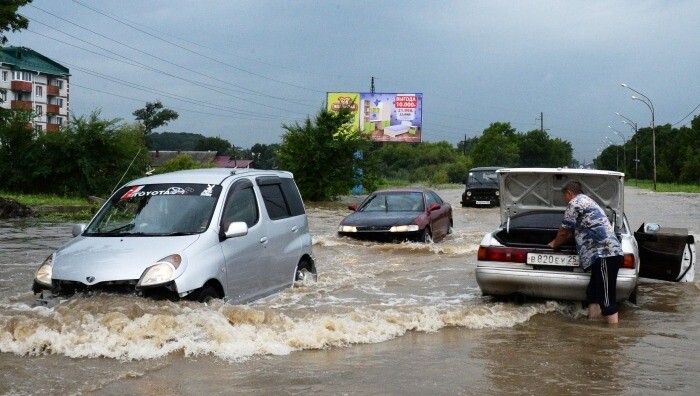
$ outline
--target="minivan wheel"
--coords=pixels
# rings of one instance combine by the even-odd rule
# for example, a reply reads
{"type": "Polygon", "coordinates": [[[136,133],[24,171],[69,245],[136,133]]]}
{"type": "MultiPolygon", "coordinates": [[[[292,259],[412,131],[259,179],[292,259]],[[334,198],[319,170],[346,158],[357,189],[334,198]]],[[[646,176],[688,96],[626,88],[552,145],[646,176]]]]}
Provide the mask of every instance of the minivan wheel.
{"type": "Polygon", "coordinates": [[[205,286],[194,293],[193,300],[202,303],[210,303],[212,299],[217,299],[221,298],[215,288],[210,286],[205,286]]]}
{"type": "Polygon", "coordinates": [[[295,273],[295,282],[303,282],[308,280],[317,281],[317,275],[312,269],[310,264],[308,260],[302,259],[298,264],[295,273]]]}

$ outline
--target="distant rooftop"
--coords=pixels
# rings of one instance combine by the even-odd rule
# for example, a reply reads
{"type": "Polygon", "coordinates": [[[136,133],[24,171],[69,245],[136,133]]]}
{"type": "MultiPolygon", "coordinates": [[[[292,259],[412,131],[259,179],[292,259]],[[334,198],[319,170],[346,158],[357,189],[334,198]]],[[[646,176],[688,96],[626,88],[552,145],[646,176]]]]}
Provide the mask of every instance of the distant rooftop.
{"type": "Polygon", "coordinates": [[[47,74],[69,77],[69,69],[29,48],[23,47],[15,47],[12,46],[0,48],[0,65],[8,66],[13,70],[24,70],[37,72],[47,74]]]}

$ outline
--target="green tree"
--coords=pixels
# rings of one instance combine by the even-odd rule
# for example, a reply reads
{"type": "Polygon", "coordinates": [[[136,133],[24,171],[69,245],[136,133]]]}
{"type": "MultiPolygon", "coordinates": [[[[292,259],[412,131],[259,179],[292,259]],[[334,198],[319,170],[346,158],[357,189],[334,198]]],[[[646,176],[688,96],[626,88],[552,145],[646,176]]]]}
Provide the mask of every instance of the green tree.
{"type": "Polygon", "coordinates": [[[251,155],[250,159],[254,161],[253,166],[258,169],[277,169],[276,152],[279,150],[280,146],[279,144],[274,144],[268,145],[264,144],[256,143],[249,150],[251,155]]]}
{"type": "Polygon", "coordinates": [[[8,40],[4,32],[11,31],[13,32],[27,28],[29,24],[29,20],[25,17],[17,13],[17,10],[24,5],[31,3],[32,0],[3,0],[0,6],[0,46],[7,44],[8,40]]]}
{"type": "Polygon", "coordinates": [[[34,131],[29,125],[34,114],[30,111],[12,110],[0,109],[0,145],[0,185],[3,189],[11,191],[21,191],[31,179],[32,165],[32,161],[29,154],[37,150],[35,141],[36,135],[34,131]]]}
{"type": "Polygon", "coordinates": [[[205,136],[200,134],[183,132],[164,132],[160,133],[156,132],[152,132],[149,137],[149,149],[154,150],[170,150],[175,151],[179,150],[186,151],[190,151],[195,150],[195,148],[201,139],[205,138],[205,136]]]}
{"type": "Polygon", "coordinates": [[[41,133],[37,140],[37,149],[31,154],[33,174],[26,192],[59,193],[65,195],[85,196],[90,195],[108,195],[121,183],[144,175],[149,161],[149,157],[140,129],[127,125],[118,125],[120,119],[104,120],[99,117],[99,111],[95,111],[88,116],[72,117],[71,122],[58,133],[41,133]]]}
{"type": "Polygon", "coordinates": [[[213,167],[215,165],[211,164],[205,165],[197,161],[194,161],[190,156],[186,154],[182,154],[175,157],[165,162],[154,170],[153,174],[159,174],[182,170],[192,169],[207,168],[213,167]]]}
{"type": "Polygon", "coordinates": [[[465,140],[459,141],[457,145],[457,152],[461,153],[466,156],[467,155],[471,155],[473,152],[474,148],[478,142],[479,141],[479,137],[478,136],[474,136],[465,140]]]}
{"type": "Polygon", "coordinates": [[[548,161],[550,156],[549,149],[549,137],[546,131],[539,130],[533,130],[520,136],[519,146],[520,166],[525,167],[537,167],[548,166],[548,161]]]}
{"type": "Polygon", "coordinates": [[[134,111],[133,114],[138,122],[140,122],[144,129],[144,134],[146,138],[147,144],[150,148],[149,139],[150,135],[153,129],[166,125],[171,121],[178,119],[178,113],[173,110],[165,108],[159,100],[155,102],[147,102],[144,108],[134,111]]]}
{"type": "Polygon", "coordinates": [[[199,151],[216,151],[220,155],[229,155],[233,154],[233,148],[232,144],[228,141],[219,137],[202,137],[195,146],[194,150],[199,151]]]}
{"type": "Polygon", "coordinates": [[[518,166],[520,162],[519,148],[516,139],[515,129],[511,127],[510,123],[495,122],[491,124],[483,133],[475,147],[473,153],[473,166],[518,166]]]}
{"type": "Polygon", "coordinates": [[[304,199],[312,201],[328,200],[348,193],[357,181],[358,169],[362,169],[364,159],[356,154],[364,151],[370,146],[369,138],[351,125],[352,115],[349,109],[343,108],[336,112],[322,108],[312,121],[308,116],[303,124],[283,125],[285,130],[277,157],[281,168],[292,172],[304,199]]]}

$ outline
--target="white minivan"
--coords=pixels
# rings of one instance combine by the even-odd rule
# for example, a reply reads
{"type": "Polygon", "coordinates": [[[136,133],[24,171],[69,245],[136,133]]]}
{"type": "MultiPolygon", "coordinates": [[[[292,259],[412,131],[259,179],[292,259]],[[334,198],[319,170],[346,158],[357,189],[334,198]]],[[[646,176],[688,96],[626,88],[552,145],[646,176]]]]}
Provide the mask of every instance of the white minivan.
{"type": "Polygon", "coordinates": [[[268,296],[292,285],[296,281],[316,278],[316,267],[304,204],[290,172],[266,170],[213,168],[180,171],[140,178],[124,185],[109,198],[88,225],[73,226],[74,239],[49,256],[40,266],[35,275],[33,291],[42,294],[42,301],[51,301],[53,297],[93,291],[122,292],[164,298],[185,298],[203,302],[213,298],[221,298],[231,303],[244,303],[268,296]]]}

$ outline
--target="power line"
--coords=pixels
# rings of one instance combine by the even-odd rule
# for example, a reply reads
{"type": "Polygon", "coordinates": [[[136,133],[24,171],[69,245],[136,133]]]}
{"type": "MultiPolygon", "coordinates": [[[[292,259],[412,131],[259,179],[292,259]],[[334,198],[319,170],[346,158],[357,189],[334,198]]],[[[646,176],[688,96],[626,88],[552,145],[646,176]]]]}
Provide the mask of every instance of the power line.
{"type": "MultiPolygon", "coordinates": [[[[72,25],[87,31],[100,37],[104,38],[120,45],[171,65],[210,79],[218,83],[232,86],[248,92],[239,92],[245,94],[254,94],[273,99],[282,100],[304,106],[310,106],[305,104],[296,102],[290,99],[273,96],[238,85],[226,80],[222,80],[197,70],[192,69],[167,60],[119,41],[67,20],[66,19],[32,5],[32,7],[64,21],[72,25]]],[[[77,37],[57,28],[32,18],[28,17],[31,21],[47,27],[79,41],[83,42],[108,52],[126,59],[131,59],[77,37]]],[[[144,65],[140,61],[136,63],[144,65]]]]}
{"type": "Polygon", "coordinates": [[[157,36],[136,27],[111,16],[95,8],[88,6],[77,1],[73,0],[73,2],[77,4],[93,11],[115,21],[131,28],[149,36],[174,46],[181,49],[205,58],[220,64],[251,75],[271,81],[290,86],[301,89],[319,93],[325,93],[325,91],[320,91],[302,86],[271,78],[258,73],[253,72],[222,61],[190,49],[157,36]]]}
{"type": "MultiPolygon", "coordinates": [[[[168,76],[203,88],[208,89],[221,94],[227,96],[254,104],[270,108],[299,114],[299,113],[289,109],[286,109],[261,103],[237,96],[221,90],[207,84],[184,78],[152,67],[119,54],[68,34],[69,36],[105,51],[127,60],[126,61],[105,55],[58,39],[32,30],[33,29],[25,29],[27,31],[64,44],[85,51],[119,62],[132,66],[168,76]]],[[[305,105],[311,107],[310,105],[305,105]]]]}
{"type": "Polygon", "coordinates": [[[689,114],[684,117],[679,121],[673,124],[672,127],[673,127],[679,124],[684,121],[684,120],[690,116],[699,108],[700,108],[700,104],[698,104],[689,114]]]}
{"type": "MultiPolygon", "coordinates": [[[[146,100],[131,97],[106,91],[85,86],[75,83],[71,83],[71,86],[78,87],[84,89],[109,95],[142,103],[146,101],[146,100]]],[[[176,107],[168,105],[168,108],[183,111],[207,115],[229,118],[235,119],[250,120],[260,120],[260,118],[256,118],[234,117],[234,116],[218,114],[183,108],[176,107]]],[[[279,120],[283,121],[285,120],[280,118],[279,120]]]]}

